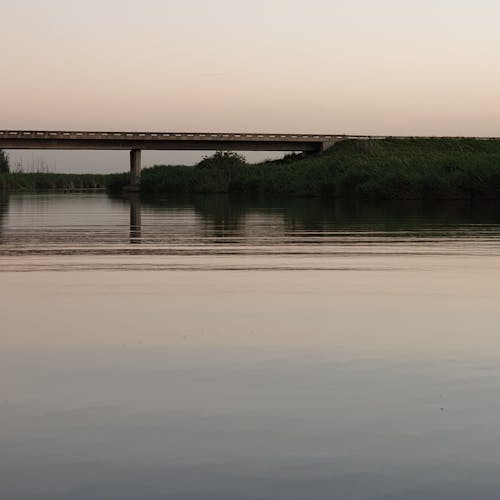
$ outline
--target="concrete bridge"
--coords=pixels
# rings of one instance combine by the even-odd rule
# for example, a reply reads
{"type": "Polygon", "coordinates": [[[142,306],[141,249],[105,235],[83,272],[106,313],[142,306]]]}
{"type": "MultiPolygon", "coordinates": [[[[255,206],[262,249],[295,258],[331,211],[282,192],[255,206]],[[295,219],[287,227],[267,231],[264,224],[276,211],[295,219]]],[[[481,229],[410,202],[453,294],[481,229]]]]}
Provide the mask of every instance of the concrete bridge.
{"type": "Polygon", "coordinates": [[[153,132],[108,132],[62,131],[0,131],[0,149],[29,149],[92,150],[130,150],[131,189],[138,188],[140,182],[141,150],[178,150],[269,151],[292,151],[313,153],[323,151],[338,142],[350,138],[370,138],[366,136],[326,135],[308,134],[266,134],[244,133],[175,133],[153,132]]]}

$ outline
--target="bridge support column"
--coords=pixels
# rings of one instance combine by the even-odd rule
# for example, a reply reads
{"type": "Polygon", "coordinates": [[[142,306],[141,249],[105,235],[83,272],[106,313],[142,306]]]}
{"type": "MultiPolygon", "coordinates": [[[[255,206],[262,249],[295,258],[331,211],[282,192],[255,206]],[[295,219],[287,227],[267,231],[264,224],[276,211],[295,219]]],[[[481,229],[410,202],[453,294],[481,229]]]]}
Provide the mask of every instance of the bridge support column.
{"type": "Polygon", "coordinates": [[[130,151],[130,185],[129,190],[134,191],[138,191],[140,186],[141,166],[141,149],[134,149],[130,151]]]}

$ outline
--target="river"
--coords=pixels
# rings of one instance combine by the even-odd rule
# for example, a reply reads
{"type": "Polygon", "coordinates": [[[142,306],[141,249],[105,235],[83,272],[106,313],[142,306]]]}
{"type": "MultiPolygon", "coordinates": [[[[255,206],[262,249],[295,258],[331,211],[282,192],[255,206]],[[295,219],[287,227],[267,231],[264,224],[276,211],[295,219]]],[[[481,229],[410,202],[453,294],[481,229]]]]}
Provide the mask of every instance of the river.
{"type": "Polygon", "coordinates": [[[237,200],[219,196],[167,199],[112,198],[99,194],[13,194],[0,198],[0,498],[7,500],[161,500],[319,500],[488,499],[500,497],[500,211],[498,205],[399,203],[371,205],[315,200],[237,200]]]}

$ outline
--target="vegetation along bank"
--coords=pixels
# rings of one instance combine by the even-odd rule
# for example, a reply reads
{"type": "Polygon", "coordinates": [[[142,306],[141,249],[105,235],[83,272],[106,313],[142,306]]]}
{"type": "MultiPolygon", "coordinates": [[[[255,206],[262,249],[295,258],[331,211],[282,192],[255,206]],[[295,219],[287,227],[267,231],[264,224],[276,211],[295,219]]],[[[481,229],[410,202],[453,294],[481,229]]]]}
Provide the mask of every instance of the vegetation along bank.
{"type": "MultiPolygon", "coordinates": [[[[180,166],[157,166],[142,170],[141,191],[145,193],[233,193],[265,195],[321,196],[337,198],[404,199],[500,199],[500,140],[456,139],[417,139],[391,139],[366,141],[350,140],[339,143],[324,153],[308,156],[292,155],[279,160],[250,165],[246,163],[243,157],[234,153],[218,153],[204,160],[194,167],[180,166]]],[[[128,183],[128,174],[109,176],[108,188],[115,191],[120,190],[128,183]]]]}
{"type": "MultiPolygon", "coordinates": [[[[240,154],[220,152],[204,159],[196,166],[158,166],[142,169],[141,192],[148,194],[174,194],[219,193],[261,195],[308,196],[320,196],[334,198],[369,199],[500,199],[500,140],[456,139],[417,139],[353,140],[343,141],[321,154],[308,156],[291,155],[279,160],[248,164],[240,154]]],[[[120,192],[129,182],[129,174],[95,175],[71,175],[38,173],[28,174],[0,173],[0,189],[84,189],[106,187],[109,191],[120,192]]]]}

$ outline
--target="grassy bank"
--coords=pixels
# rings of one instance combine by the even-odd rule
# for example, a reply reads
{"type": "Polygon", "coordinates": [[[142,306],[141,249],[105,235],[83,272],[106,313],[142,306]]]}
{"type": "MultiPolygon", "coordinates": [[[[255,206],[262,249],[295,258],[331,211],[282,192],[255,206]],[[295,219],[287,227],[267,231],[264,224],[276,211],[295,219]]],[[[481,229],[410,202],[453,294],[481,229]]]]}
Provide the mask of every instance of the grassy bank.
{"type": "MultiPolygon", "coordinates": [[[[187,194],[222,193],[273,196],[318,196],[345,199],[500,199],[500,140],[483,141],[472,139],[389,139],[377,141],[344,141],[322,154],[311,156],[292,155],[284,159],[248,165],[238,155],[218,154],[194,167],[184,166],[157,166],[143,170],[141,191],[146,194],[187,194]]],[[[105,188],[113,192],[120,192],[129,182],[129,174],[93,175],[42,173],[0,173],[0,190],[10,191],[59,190],[69,191],[105,188]]]]}
{"type": "Polygon", "coordinates": [[[107,175],[79,174],[36,173],[5,173],[0,175],[0,190],[9,191],[26,191],[49,190],[60,190],[65,191],[94,189],[105,188],[107,183],[107,175]]]}
{"type": "MultiPolygon", "coordinates": [[[[231,193],[267,195],[318,196],[341,198],[403,199],[500,199],[500,140],[484,141],[469,139],[388,139],[377,141],[345,141],[319,155],[306,157],[292,156],[281,160],[249,165],[235,158],[202,163],[198,167],[174,166],[157,166],[143,170],[141,190],[145,193],[231,193]]],[[[108,176],[109,190],[119,191],[128,181],[128,175],[108,176]]]]}

